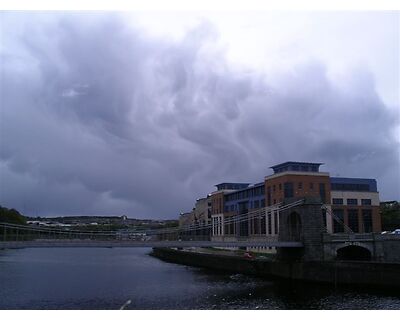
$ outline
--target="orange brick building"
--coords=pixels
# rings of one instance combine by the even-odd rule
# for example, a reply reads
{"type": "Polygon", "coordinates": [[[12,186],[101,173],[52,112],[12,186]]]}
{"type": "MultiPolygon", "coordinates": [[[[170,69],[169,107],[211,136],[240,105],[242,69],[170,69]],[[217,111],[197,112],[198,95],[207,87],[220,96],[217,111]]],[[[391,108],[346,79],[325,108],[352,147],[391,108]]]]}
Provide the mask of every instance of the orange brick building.
{"type": "Polygon", "coordinates": [[[381,232],[381,223],[379,211],[379,196],[375,179],[345,178],[331,178],[328,172],[320,172],[319,168],[323,163],[293,162],[286,162],[271,167],[273,174],[265,177],[263,182],[252,185],[245,183],[223,183],[216,185],[217,190],[211,194],[211,210],[214,236],[226,236],[243,237],[263,235],[274,235],[278,233],[279,216],[274,208],[284,201],[288,201],[305,197],[314,197],[320,199],[325,206],[322,210],[327,231],[337,233],[351,231],[358,233],[381,232]],[[238,223],[229,223],[233,216],[248,214],[248,219],[243,219],[238,223]],[[253,216],[251,212],[258,212],[264,207],[273,209],[267,211],[265,216],[253,216]]]}

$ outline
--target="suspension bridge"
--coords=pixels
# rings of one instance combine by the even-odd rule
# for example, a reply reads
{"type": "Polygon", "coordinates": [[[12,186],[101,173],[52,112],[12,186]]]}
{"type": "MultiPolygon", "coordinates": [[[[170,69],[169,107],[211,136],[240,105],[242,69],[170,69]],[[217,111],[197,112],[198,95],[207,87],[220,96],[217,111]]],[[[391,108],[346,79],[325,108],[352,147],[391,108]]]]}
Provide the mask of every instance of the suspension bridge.
{"type": "Polygon", "coordinates": [[[202,248],[216,247],[221,248],[225,247],[253,249],[258,248],[276,248],[280,259],[298,259],[316,261],[331,260],[337,257],[399,263],[400,253],[400,238],[396,235],[385,235],[369,233],[362,234],[355,233],[330,211],[330,207],[322,204],[320,200],[309,198],[304,198],[288,203],[282,203],[220,219],[212,219],[211,223],[197,224],[157,229],[135,228],[112,231],[91,231],[74,229],[0,223],[0,249],[24,248],[63,247],[104,247],[108,248],[117,247],[185,248],[191,247],[202,248]],[[279,231],[270,233],[267,227],[263,232],[243,234],[239,233],[244,224],[249,229],[255,219],[264,223],[269,219],[275,212],[279,218],[279,231]],[[329,233],[323,218],[326,214],[343,227],[344,233],[329,233]],[[216,230],[228,229],[234,225],[234,234],[215,233],[216,230]]]}
{"type": "Polygon", "coordinates": [[[87,231],[64,228],[46,227],[27,225],[20,225],[5,223],[0,223],[0,230],[2,234],[0,238],[0,249],[13,248],[63,247],[147,247],[160,248],[175,247],[179,248],[190,247],[271,247],[296,248],[304,246],[301,241],[279,241],[277,234],[261,234],[256,237],[238,237],[226,239],[222,238],[217,241],[213,241],[210,235],[212,228],[223,228],[228,225],[245,223],[253,219],[265,218],[268,213],[291,209],[302,204],[305,200],[300,200],[287,204],[279,204],[225,218],[222,222],[208,223],[157,229],[134,228],[125,230],[111,231],[87,231]]]}

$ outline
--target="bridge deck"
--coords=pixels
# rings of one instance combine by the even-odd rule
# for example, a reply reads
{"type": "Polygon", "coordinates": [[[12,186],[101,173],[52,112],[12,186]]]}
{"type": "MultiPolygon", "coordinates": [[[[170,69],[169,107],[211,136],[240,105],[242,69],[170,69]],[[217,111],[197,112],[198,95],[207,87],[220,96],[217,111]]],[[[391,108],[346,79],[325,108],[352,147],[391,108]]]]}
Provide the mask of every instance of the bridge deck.
{"type": "Polygon", "coordinates": [[[0,249],[25,248],[59,247],[152,247],[156,248],[169,247],[303,247],[302,242],[290,242],[268,241],[231,241],[227,242],[213,241],[116,241],[76,240],[37,240],[33,241],[8,241],[0,242],[0,249]]]}

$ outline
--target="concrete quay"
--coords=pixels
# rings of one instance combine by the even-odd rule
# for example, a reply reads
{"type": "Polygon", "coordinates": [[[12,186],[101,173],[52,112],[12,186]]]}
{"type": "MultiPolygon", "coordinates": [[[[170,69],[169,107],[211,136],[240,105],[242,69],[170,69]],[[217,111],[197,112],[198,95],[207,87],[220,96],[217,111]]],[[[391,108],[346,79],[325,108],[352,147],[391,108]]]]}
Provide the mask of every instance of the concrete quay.
{"type": "Polygon", "coordinates": [[[340,285],[354,285],[380,287],[400,287],[400,263],[393,263],[354,261],[282,261],[258,258],[250,259],[243,256],[232,253],[212,252],[211,251],[205,252],[160,248],[153,248],[151,255],[165,261],[174,263],[207,268],[222,271],[245,274],[263,277],[325,283],[329,283],[335,286],[340,285]]]}

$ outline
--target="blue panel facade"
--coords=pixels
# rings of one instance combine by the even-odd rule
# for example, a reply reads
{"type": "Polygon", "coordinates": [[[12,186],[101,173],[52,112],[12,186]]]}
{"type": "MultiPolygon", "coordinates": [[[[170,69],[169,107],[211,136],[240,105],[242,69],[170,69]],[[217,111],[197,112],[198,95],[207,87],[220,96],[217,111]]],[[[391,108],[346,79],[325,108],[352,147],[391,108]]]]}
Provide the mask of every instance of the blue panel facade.
{"type": "Polygon", "coordinates": [[[224,209],[225,212],[235,212],[240,213],[247,212],[247,210],[260,208],[265,206],[265,188],[264,183],[259,183],[255,185],[244,189],[243,189],[227,194],[224,197],[225,208],[224,209]]]}
{"type": "Polygon", "coordinates": [[[377,183],[375,179],[350,178],[332,177],[330,178],[331,186],[331,190],[334,191],[362,191],[377,192],[377,183]]]}

